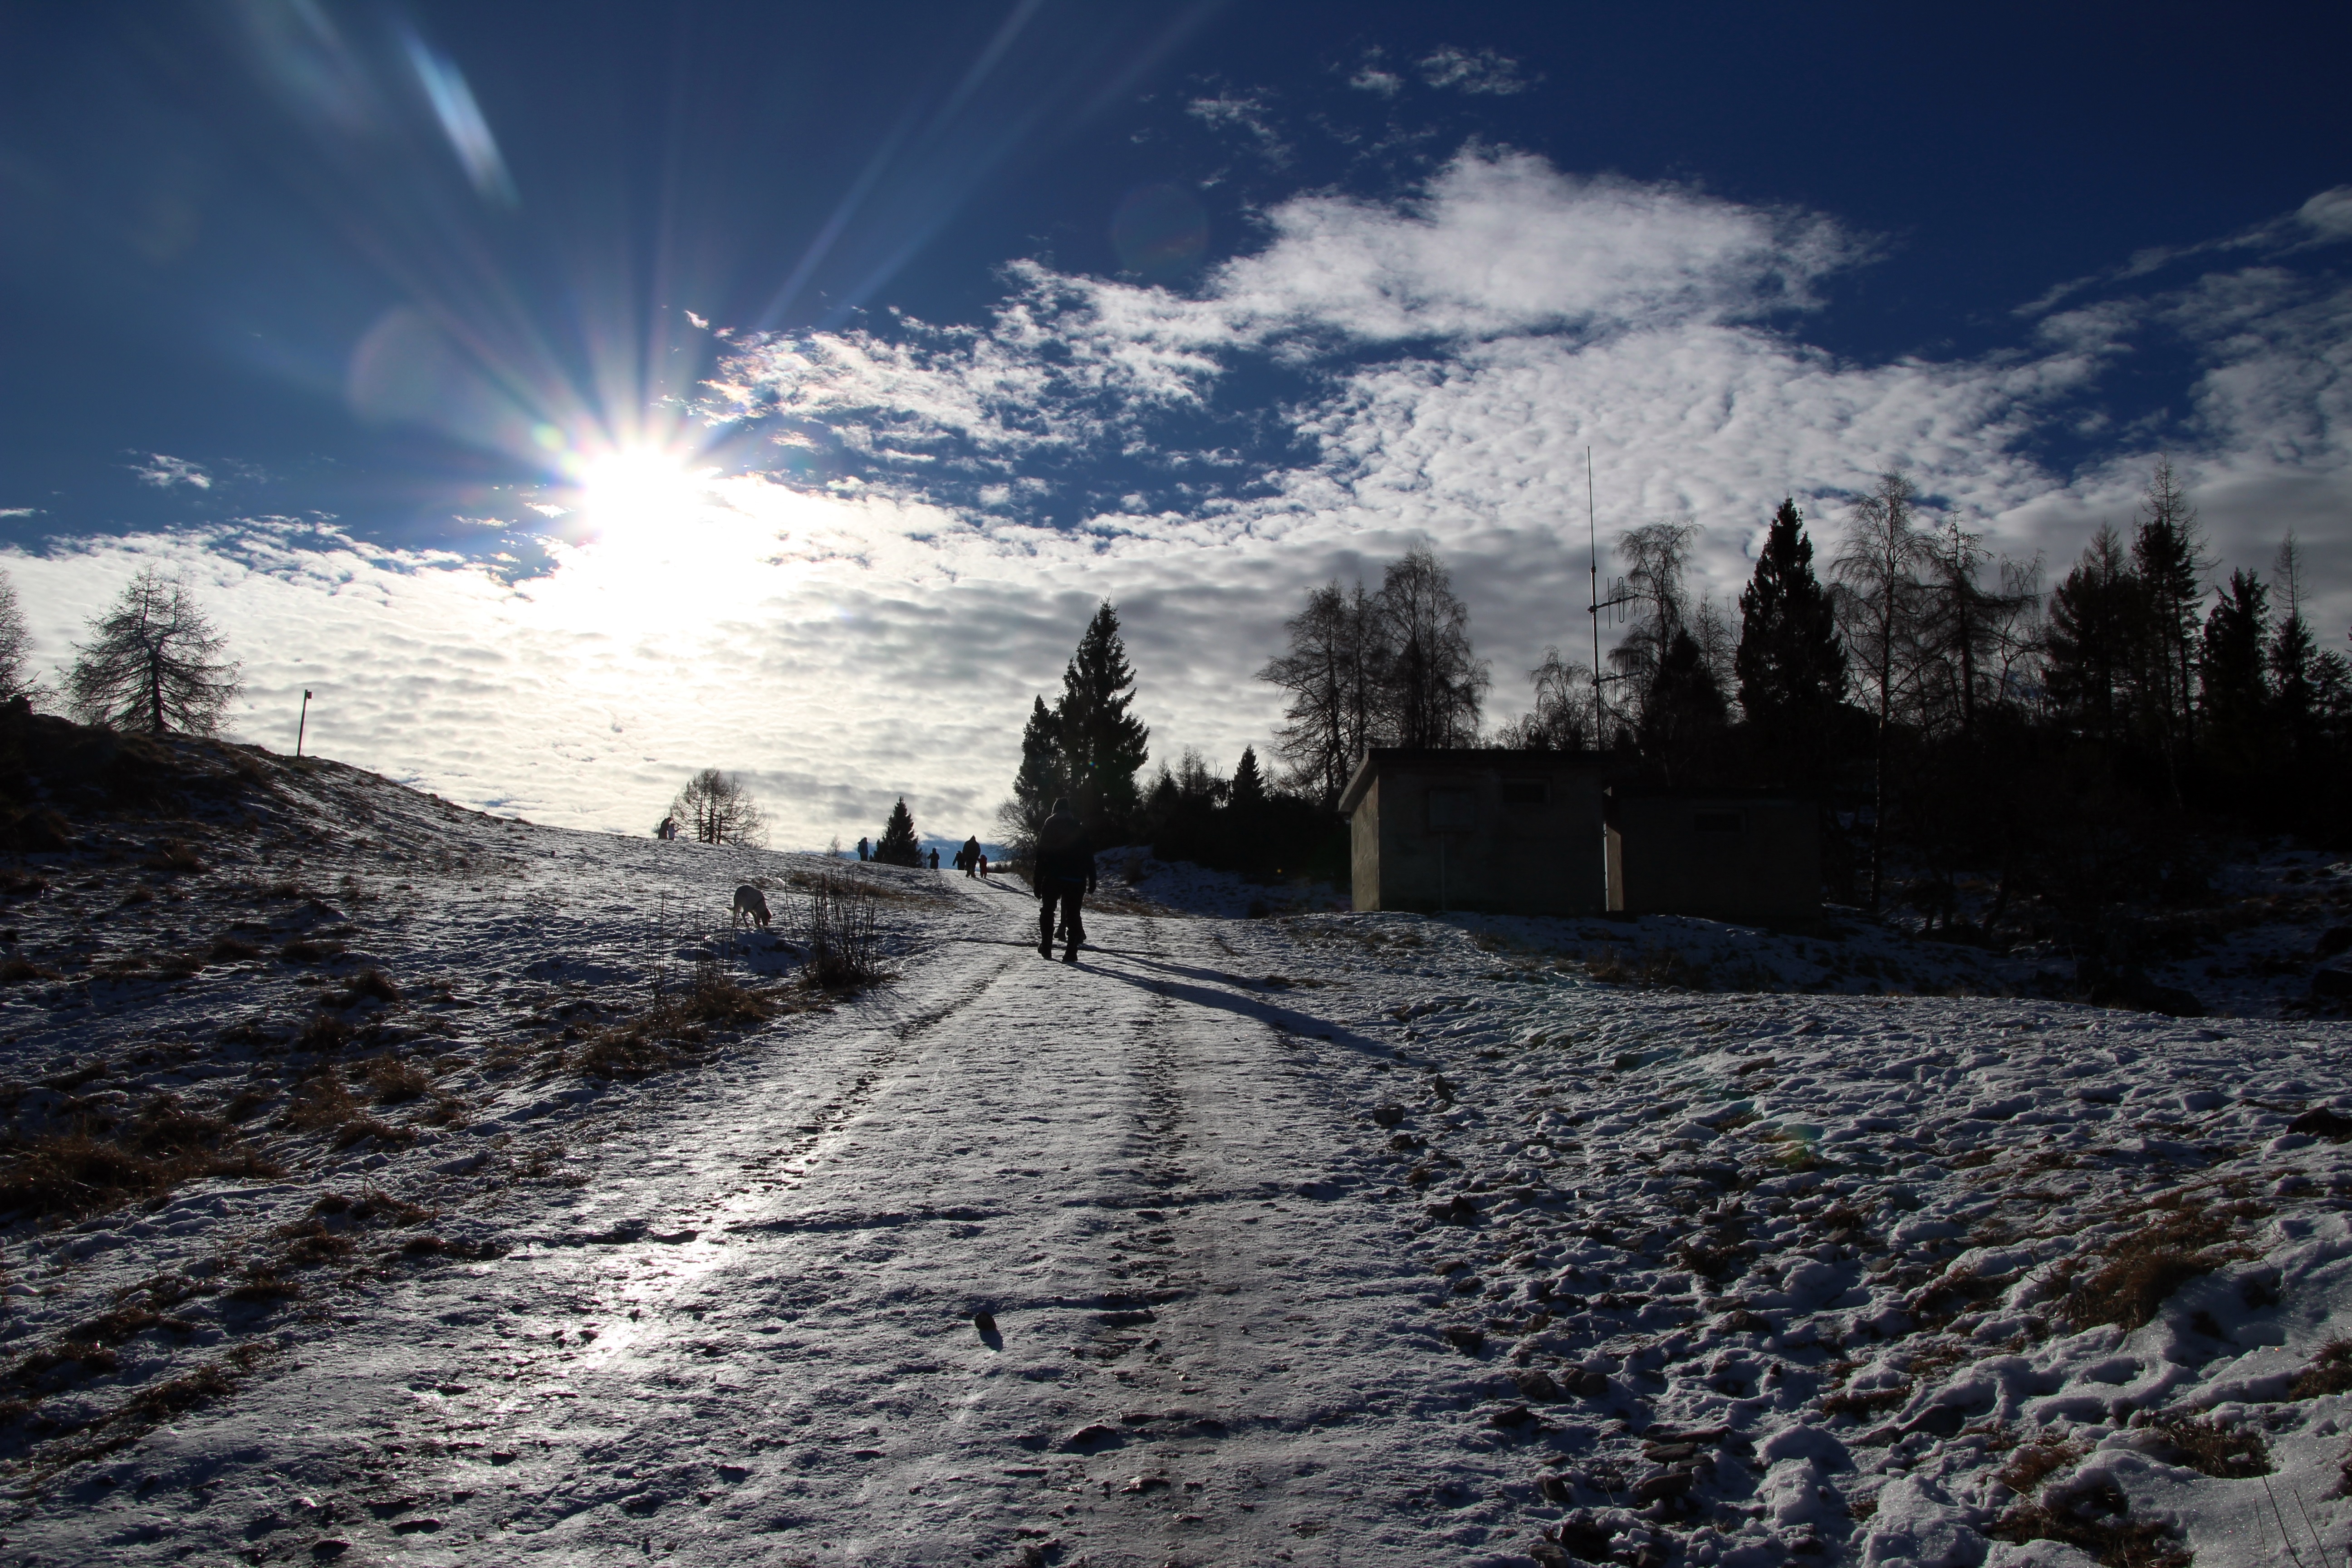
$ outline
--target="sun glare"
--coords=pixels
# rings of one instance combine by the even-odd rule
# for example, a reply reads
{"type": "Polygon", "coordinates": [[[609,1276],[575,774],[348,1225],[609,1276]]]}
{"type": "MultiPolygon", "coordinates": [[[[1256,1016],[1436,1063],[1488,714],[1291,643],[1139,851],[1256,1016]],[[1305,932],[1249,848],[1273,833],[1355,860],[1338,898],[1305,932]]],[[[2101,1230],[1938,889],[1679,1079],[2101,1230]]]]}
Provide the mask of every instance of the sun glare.
{"type": "Polygon", "coordinates": [[[703,505],[708,488],[707,476],[689,468],[682,459],[669,453],[645,449],[619,449],[589,460],[582,468],[580,481],[583,509],[591,523],[605,527],[673,523],[686,521],[703,505]]]}

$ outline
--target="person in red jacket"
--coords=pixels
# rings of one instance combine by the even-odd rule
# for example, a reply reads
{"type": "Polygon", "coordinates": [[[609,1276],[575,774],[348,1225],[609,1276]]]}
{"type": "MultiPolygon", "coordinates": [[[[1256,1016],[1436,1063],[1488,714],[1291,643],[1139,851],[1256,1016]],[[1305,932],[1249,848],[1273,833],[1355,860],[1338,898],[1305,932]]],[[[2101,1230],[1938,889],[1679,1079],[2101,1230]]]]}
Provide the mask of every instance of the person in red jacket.
{"type": "Polygon", "coordinates": [[[1083,895],[1096,890],[1097,874],[1093,855],[1081,824],[1071,812],[1066,799],[1058,799],[1039,834],[1035,855],[1034,890],[1041,902],[1039,951],[1042,956],[1051,958],[1057,903],[1066,921],[1066,942],[1062,962],[1074,964],[1085,936],[1081,912],[1083,895]]]}

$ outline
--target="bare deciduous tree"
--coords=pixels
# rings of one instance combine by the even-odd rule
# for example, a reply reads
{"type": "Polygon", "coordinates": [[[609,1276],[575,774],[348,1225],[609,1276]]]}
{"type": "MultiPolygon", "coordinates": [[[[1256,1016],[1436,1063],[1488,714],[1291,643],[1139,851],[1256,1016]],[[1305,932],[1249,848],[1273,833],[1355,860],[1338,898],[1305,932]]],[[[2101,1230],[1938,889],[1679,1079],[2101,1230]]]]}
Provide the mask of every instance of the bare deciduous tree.
{"type": "Polygon", "coordinates": [[[90,623],[93,641],[77,647],[78,658],[67,679],[67,697],[73,712],[86,722],[118,728],[210,734],[242,689],[238,664],[223,657],[227,642],[198,607],[185,575],[168,577],[151,565],[128,584],[111,609],[90,623]]]}
{"type": "Polygon", "coordinates": [[[1878,909],[1882,891],[1888,732],[1914,665],[1908,656],[1918,619],[1921,588],[1917,570],[1927,558],[1932,541],[1917,526],[1918,496],[1910,479],[1890,470],[1851,505],[1847,531],[1831,565],[1838,587],[1841,632],[1859,664],[1862,685],[1874,710],[1876,740],[1874,749],[1874,817],[1870,865],[1870,906],[1878,909]]]}
{"type": "Polygon", "coordinates": [[[5,572],[0,572],[0,701],[32,693],[33,686],[26,675],[31,647],[29,629],[19,605],[13,581],[5,572]]]}
{"type": "Polygon", "coordinates": [[[711,844],[732,844],[751,847],[761,847],[765,842],[766,818],[747,788],[735,776],[712,767],[698,772],[679,792],[669,811],[697,841],[711,844]]]}
{"type": "Polygon", "coordinates": [[[1467,632],[1468,609],[1453,592],[1450,575],[1426,545],[1415,547],[1388,567],[1375,600],[1389,651],[1385,729],[1398,745],[1413,749],[1465,746],[1475,743],[1483,699],[1491,680],[1488,665],[1475,658],[1467,632]]]}
{"type": "Polygon", "coordinates": [[[1289,693],[1284,723],[1276,731],[1273,749],[1285,763],[1289,782],[1331,806],[1337,804],[1358,759],[1373,742],[1385,655],[1372,601],[1360,581],[1347,591],[1336,580],[1310,593],[1306,608],[1285,624],[1289,647],[1258,672],[1258,677],[1289,693]]]}

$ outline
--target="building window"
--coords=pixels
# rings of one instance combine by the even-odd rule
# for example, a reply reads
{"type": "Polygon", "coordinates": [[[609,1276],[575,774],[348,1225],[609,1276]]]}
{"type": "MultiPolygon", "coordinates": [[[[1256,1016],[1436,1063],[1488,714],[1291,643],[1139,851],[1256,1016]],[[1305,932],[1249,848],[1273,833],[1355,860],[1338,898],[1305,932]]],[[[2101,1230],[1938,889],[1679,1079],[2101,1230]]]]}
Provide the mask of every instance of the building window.
{"type": "Polygon", "coordinates": [[[1541,806],[1547,804],[1548,796],[1546,781],[1539,779],[1504,779],[1501,784],[1501,797],[1504,805],[1541,806]]]}
{"type": "Polygon", "coordinates": [[[1428,828],[1433,832],[1473,830],[1476,825],[1475,795],[1472,790],[1464,788],[1433,788],[1426,793],[1428,828]]]}
{"type": "Polygon", "coordinates": [[[1695,833],[1705,835],[1722,835],[1738,836],[1743,829],[1742,813],[1735,811],[1699,811],[1693,814],[1692,827],[1695,833]]]}

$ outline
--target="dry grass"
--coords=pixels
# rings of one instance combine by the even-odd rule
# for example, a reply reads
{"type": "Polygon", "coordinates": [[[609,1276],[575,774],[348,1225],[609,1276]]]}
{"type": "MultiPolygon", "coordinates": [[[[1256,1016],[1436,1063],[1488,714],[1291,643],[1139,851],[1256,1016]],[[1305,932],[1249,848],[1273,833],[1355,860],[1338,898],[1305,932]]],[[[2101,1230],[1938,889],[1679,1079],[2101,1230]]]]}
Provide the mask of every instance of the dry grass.
{"type": "Polygon", "coordinates": [[[360,1109],[337,1068],[331,1066],[297,1086],[281,1125],[292,1131],[316,1131],[341,1125],[357,1115],[360,1109]]]}
{"type": "Polygon", "coordinates": [[[321,997],[321,1005],[340,1009],[347,1009],[365,1000],[373,1000],[388,1006],[402,1000],[402,994],[396,984],[379,969],[370,967],[347,979],[342,988],[321,997]]]}
{"type": "Polygon", "coordinates": [[[367,1064],[363,1074],[374,1091],[378,1104],[394,1104],[423,1098],[431,1089],[431,1079],[422,1069],[394,1053],[386,1053],[367,1064]]]}
{"type": "Polygon", "coordinates": [[[2039,1539],[2072,1544],[2093,1555],[2105,1568],[2189,1568],[2192,1557],[2162,1525],[2130,1518],[2128,1500],[2112,1481],[2103,1479],[2095,1485],[2060,1498],[2023,1501],[2002,1515],[1989,1531],[1995,1539],[2021,1544],[2039,1539]]]}
{"type": "Polygon", "coordinates": [[[322,1011],[312,1016],[296,1038],[295,1045],[299,1050],[320,1055],[329,1055],[339,1051],[350,1043],[354,1033],[349,1022],[333,1013],[322,1011]]]}
{"type": "Polygon", "coordinates": [[[0,960],[0,984],[16,984],[44,981],[52,981],[62,978],[58,972],[14,955],[0,960]]]}
{"type": "Polygon", "coordinates": [[[1908,1384],[1885,1388],[1868,1390],[1848,1390],[1826,1395],[1820,1401],[1819,1407],[1824,1417],[1850,1415],[1859,1420],[1901,1405],[1910,1396],[1912,1390],[1908,1384]]]}
{"type": "Polygon", "coordinates": [[[2290,1387],[2289,1396],[2296,1400],[2352,1392],[2352,1340],[2338,1338],[2326,1342],[2290,1387]]]}
{"type": "Polygon", "coordinates": [[[181,875],[199,873],[206,868],[197,850],[184,840],[174,838],[165,840],[152,856],[143,862],[144,868],[168,875],[181,875]]]}
{"type": "Polygon", "coordinates": [[[2263,1215],[2258,1205],[2242,1202],[2207,1203],[2190,1207],[2185,1193],[2173,1193],[2154,1201],[2158,1216],[2149,1225],[2105,1247],[2101,1266],[2072,1287],[2060,1307],[2063,1316],[2076,1331],[2111,1323],[2130,1331],[2147,1324],[2179,1286],[2212,1270],[2242,1249],[2224,1244],[2243,1225],[2263,1215]]]}
{"type": "Polygon", "coordinates": [[[1614,947],[1603,947],[1586,952],[1582,963],[1588,976],[1605,983],[1706,992],[1713,988],[1706,966],[1666,949],[1643,949],[1630,952],[1614,947]]]}
{"type": "Polygon", "coordinates": [[[2175,1461],[2209,1476],[2224,1479],[2245,1479],[2270,1474],[2274,1469],[2263,1435],[2256,1428],[2227,1426],[2215,1419],[2180,1415],[2158,1420],[2154,1424],[2173,1451],[2175,1461]]]}
{"type": "Polygon", "coordinates": [[[279,957],[286,962],[299,963],[316,963],[325,962],[345,952],[345,944],[339,942],[301,938],[288,942],[279,949],[279,957]]]}
{"type": "Polygon", "coordinates": [[[69,1216],[103,1211],[128,1201],[161,1196],[186,1181],[215,1175],[276,1176],[281,1170],[243,1142],[226,1121],[189,1112],[166,1095],[129,1121],[110,1129],[89,1128],[16,1139],[0,1149],[0,1207],[28,1216],[69,1216]]]}

